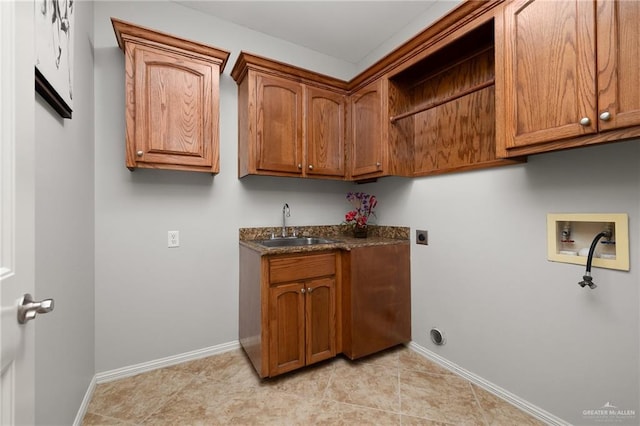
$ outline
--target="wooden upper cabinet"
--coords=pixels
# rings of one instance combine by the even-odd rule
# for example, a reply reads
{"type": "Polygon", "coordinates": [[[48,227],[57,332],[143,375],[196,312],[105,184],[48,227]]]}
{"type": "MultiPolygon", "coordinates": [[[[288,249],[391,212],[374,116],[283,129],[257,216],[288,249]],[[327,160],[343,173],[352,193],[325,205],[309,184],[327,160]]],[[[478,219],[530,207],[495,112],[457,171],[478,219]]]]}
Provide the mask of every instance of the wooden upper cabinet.
{"type": "Polygon", "coordinates": [[[640,125],[640,1],[597,1],[598,98],[598,113],[600,129],[607,130],[640,125]]]}
{"type": "Polygon", "coordinates": [[[350,155],[351,169],[351,177],[355,180],[381,176],[385,175],[387,132],[387,86],[389,82],[385,79],[381,78],[358,90],[351,95],[351,114],[352,120],[351,127],[352,131],[350,155]]]}
{"type": "Polygon", "coordinates": [[[388,105],[390,125],[388,129],[389,167],[391,175],[423,176],[442,173],[506,165],[517,160],[497,158],[496,153],[495,77],[494,20],[492,14],[464,25],[450,34],[447,40],[438,42],[420,54],[416,55],[389,74],[388,93],[388,105]]]}
{"type": "Polygon", "coordinates": [[[306,127],[306,174],[311,175],[345,177],[345,139],[346,95],[337,92],[310,86],[306,88],[306,111],[307,117],[305,121],[306,127]]]}
{"type": "Polygon", "coordinates": [[[223,71],[229,52],[141,27],[112,18],[112,22],[119,45],[125,54],[126,128],[126,166],[131,170],[138,168],[155,168],[219,173],[219,74],[223,71]]]}
{"type": "Polygon", "coordinates": [[[301,174],[302,168],[303,88],[301,84],[285,79],[260,74],[256,74],[256,105],[257,119],[255,128],[256,136],[256,170],[301,174]]]}
{"type": "Polygon", "coordinates": [[[242,52],[231,73],[238,85],[239,131],[239,178],[250,174],[262,175],[345,179],[345,144],[346,90],[340,87],[346,83],[292,66],[242,52]]]}
{"type": "Polygon", "coordinates": [[[640,30],[637,23],[640,16],[640,4],[636,2],[607,0],[601,1],[568,0],[563,1],[515,0],[505,4],[503,20],[496,18],[496,56],[504,61],[496,69],[496,108],[498,120],[498,154],[504,156],[528,154],[628,138],[640,135],[640,129],[622,129],[640,125],[640,89],[638,83],[640,76],[640,30]]]}
{"type": "Polygon", "coordinates": [[[572,137],[596,131],[595,70],[595,8],[593,2],[578,0],[557,1],[534,0],[516,0],[506,5],[504,12],[504,35],[495,39],[504,42],[504,86],[506,148],[530,145],[547,141],[572,137]]]}

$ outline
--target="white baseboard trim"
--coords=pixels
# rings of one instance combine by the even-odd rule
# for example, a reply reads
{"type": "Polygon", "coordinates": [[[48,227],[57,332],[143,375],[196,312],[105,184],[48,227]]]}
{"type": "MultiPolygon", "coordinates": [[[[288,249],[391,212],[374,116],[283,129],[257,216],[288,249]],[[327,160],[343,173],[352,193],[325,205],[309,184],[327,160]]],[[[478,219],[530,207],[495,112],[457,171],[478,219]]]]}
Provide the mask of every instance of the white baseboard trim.
{"type": "Polygon", "coordinates": [[[90,383],[77,414],[73,424],[75,426],[81,426],[84,417],[86,413],[97,384],[105,383],[111,381],[133,376],[142,373],[147,372],[166,367],[226,352],[240,348],[240,344],[238,340],[197,350],[147,362],[125,367],[96,374],[90,383]]]}
{"type": "Polygon", "coordinates": [[[230,351],[241,347],[238,340],[231,342],[176,355],[121,368],[96,374],[96,383],[99,384],[128,377],[166,367],[230,351]]]}
{"type": "Polygon", "coordinates": [[[451,362],[437,354],[411,341],[408,347],[428,359],[477,385],[487,391],[505,400],[525,412],[541,421],[554,426],[569,426],[569,423],[538,407],[500,387],[451,362]]]}
{"type": "Polygon", "coordinates": [[[87,411],[90,402],[96,387],[96,379],[95,374],[91,381],[80,406],[73,423],[73,426],[81,426],[84,417],[87,411]]]}

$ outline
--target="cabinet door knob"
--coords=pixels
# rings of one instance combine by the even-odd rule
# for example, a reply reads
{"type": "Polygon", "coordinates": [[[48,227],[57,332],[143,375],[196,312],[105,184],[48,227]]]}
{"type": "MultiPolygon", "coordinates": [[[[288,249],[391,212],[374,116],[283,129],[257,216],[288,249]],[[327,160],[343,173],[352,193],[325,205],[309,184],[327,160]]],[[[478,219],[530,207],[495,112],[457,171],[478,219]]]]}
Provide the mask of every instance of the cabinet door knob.
{"type": "Polygon", "coordinates": [[[302,164],[298,163],[300,164],[297,165],[298,169],[302,169],[302,164]]]}
{"type": "Polygon", "coordinates": [[[584,117],[580,119],[579,124],[583,126],[589,126],[591,124],[591,120],[587,117],[584,117]]]}
{"type": "Polygon", "coordinates": [[[307,292],[310,293],[313,291],[313,288],[307,288],[307,292]]]}
{"type": "Polygon", "coordinates": [[[380,162],[376,162],[376,167],[380,167],[381,165],[381,163],[380,162]]]}
{"type": "Polygon", "coordinates": [[[303,294],[306,292],[305,288],[302,288],[301,290],[301,294],[302,292],[303,294]]]}
{"type": "Polygon", "coordinates": [[[313,170],[313,165],[309,164],[311,165],[308,166],[309,170],[313,170]]]}
{"type": "Polygon", "coordinates": [[[609,121],[611,118],[612,117],[610,112],[606,111],[603,111],[599,116],[600,120],[605,121],[609,121]]]}
{"type": "Polygon", "coordinates": [[[141,150],[137,151],[136,155],[139,157],[142,157],[143,156],[143,152],[144,151],[141,150]]]}

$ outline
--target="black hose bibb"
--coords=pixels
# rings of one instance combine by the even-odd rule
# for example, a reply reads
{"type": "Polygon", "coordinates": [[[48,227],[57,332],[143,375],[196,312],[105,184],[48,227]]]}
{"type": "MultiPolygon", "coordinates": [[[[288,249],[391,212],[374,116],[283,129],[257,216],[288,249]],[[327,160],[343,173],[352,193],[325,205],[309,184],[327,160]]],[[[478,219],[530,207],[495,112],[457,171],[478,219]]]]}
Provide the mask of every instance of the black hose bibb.
{"type": "Polygon", "coordinates": [[[582,281],[578,283],[581,287],[589,286],[590,289],[594,289],[598,286],[593,282],[591,275],[591,266],[595,249],[598,242],[602,237],[611,238],[611,231],[603,231],[596,235],[594,239],[591,244],[588,255],[585,274],[582,281]]]}

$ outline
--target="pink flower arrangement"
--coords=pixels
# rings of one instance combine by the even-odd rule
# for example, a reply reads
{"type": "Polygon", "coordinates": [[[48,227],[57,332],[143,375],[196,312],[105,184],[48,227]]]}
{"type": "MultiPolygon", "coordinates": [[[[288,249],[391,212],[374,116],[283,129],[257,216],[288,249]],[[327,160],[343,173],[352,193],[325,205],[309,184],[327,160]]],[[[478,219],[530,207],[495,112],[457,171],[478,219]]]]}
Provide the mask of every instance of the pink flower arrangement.
{"type": "Polygon", "coordinates": [[[377,200],[375,196],[361,192],[349,192],[346,197],[349,202],[351,203],[354,209],[345,214],[345,223],[355,225],[361,227],[368,225],[370,215],[375,216],[374,209],[377,204],[377,200]]]}

